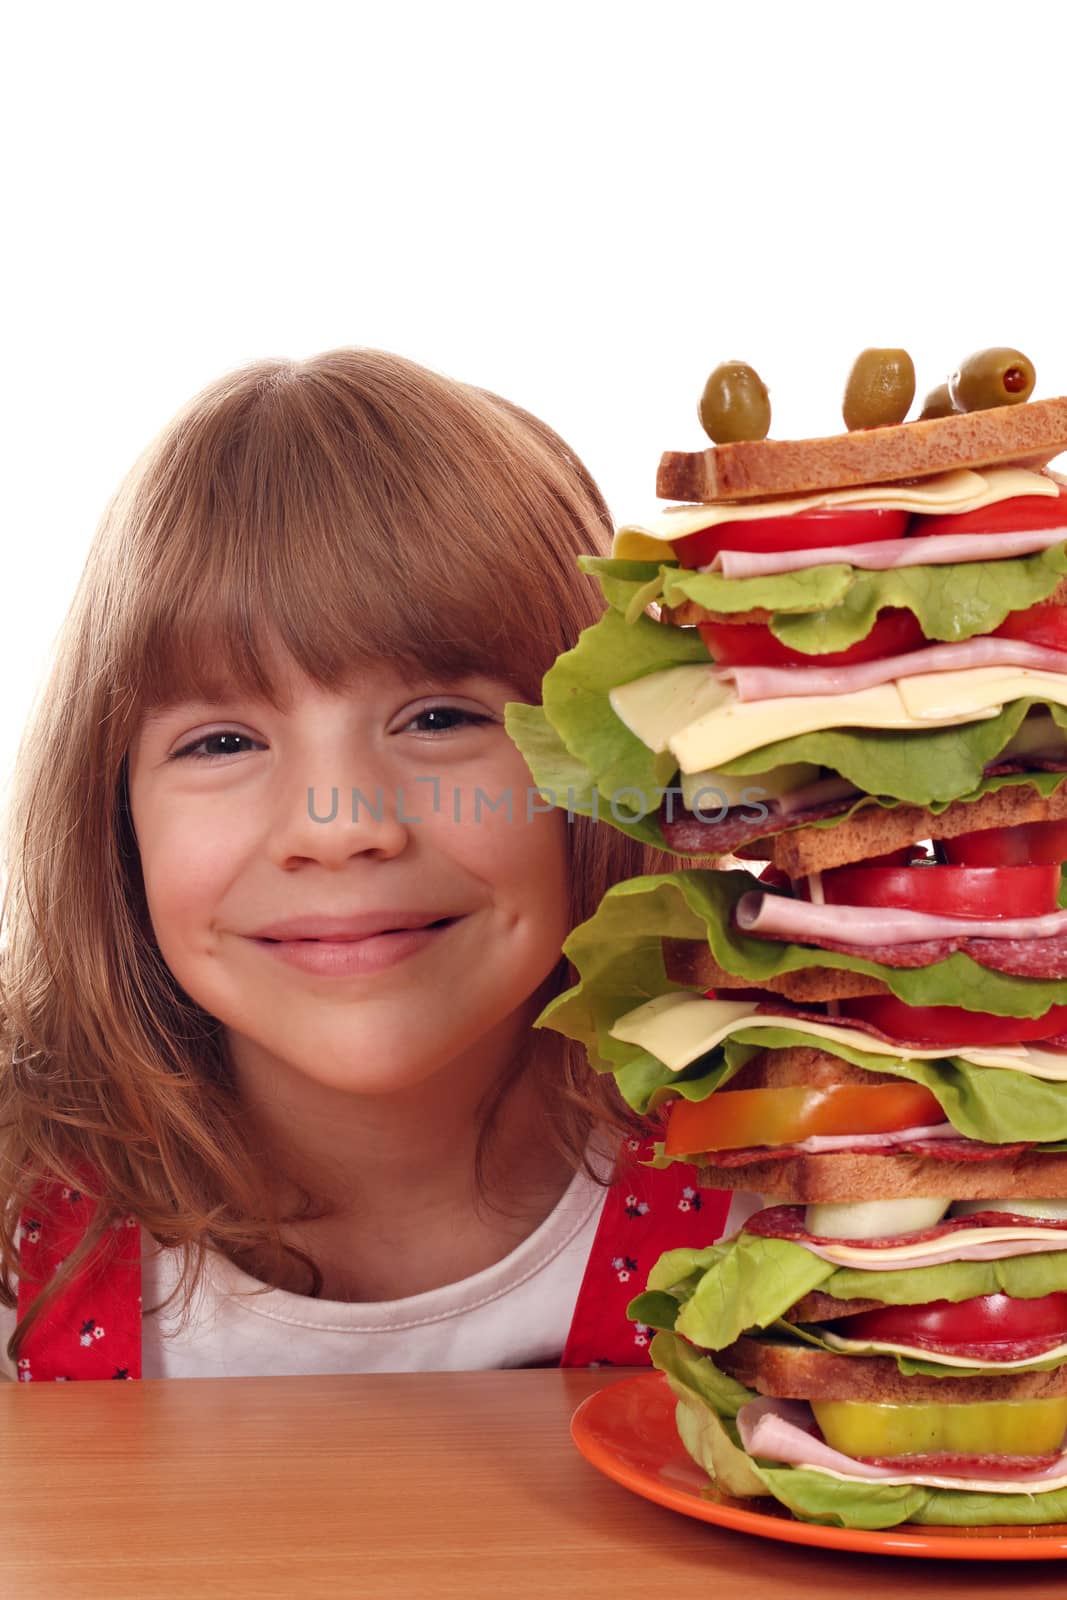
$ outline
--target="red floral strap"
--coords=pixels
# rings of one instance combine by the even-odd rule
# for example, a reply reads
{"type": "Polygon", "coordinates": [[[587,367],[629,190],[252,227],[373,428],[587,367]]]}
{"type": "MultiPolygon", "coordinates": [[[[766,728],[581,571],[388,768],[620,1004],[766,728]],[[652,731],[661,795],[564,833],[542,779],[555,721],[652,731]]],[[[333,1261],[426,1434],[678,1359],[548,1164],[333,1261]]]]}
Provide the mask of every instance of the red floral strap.
{"type": "MultiPolygon", "coordinates": [[[[141,1377],[141,1246],[138,1219],[128,1214],[105,1231],[82,1268],[31,1329],[18,1360],[19,1381],[69,1381],[81,1379],[135,1379],[141,1377]]],[[[94,1215],[94,1203],[80,1191],[49,1180],[38,1185],[33,1200],[21,1215],[18,1315],[21,1319],[86,1233],[94,1215]]]]}
{"type": "MultiPolygon", "coordinates": [[[[607,1193],[561,1361],[561,1366],[648,1365],[649,1329],[626,1319],[626,1305],[643,1287],[649,1270],[663,1250],[688,1245],[699,1248],[720,1239],[732,1196],[727,1192],[697,1189],[691,1167],[676,1162],[662,1171],[639,1164],[652,1156],[652,1144],[633,1138],[624,1147],[619,1173],[607,1193]]],[[[141,1233],[136,1218],[127,1214],[104,1233],[81,1270],[30,1331],[19,1359],[19,1381],[71,1381],[83,1379],[133,1379],[141,1377],[141,1233]]],[[[53,1182],[40,1184],[20,1220],[20,1264],[35,1281],[20,1273],[17,1316],[23,1318],[44,1286],[81,1241],[92,1220],[95,1205],[80,1191],[53,1182]]]]}
{"type": "Polygon", "coordinates": [[[732,1197],[730,1192],[697,1188],[693,1168],[678,1161],[661,1170],[639,1164],[653,1156],[653,1143],[634,1138],[624,1144],[621,1168],[606,1197],[560,1365],[566,1367],[614,1365],[649,1365],[650,1329],[626,1318],[626,1305],[644,1288],[648,1273],[663,1250],[685,1246],[702,1248],[720,1239],[732,1197]]]}

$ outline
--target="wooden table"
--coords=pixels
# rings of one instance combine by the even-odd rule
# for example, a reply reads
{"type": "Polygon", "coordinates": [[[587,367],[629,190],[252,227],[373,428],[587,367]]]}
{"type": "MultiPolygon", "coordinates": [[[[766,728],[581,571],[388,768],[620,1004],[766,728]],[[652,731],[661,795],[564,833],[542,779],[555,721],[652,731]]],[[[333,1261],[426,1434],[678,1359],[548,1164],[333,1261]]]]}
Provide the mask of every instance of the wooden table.
{"type": "Polygon", "coordinates": [[[350,1600],[475,1600],[620,1600],[699,1595],[706,1600],[895,1596],[916,1600],[945,1595],[1061,1600],[1067,1583],[1063,1562],[980,1563],[818,1552],[722,1530],[651,1504],[601,1476],[579,1456],[569,1439],[568,1418],[581,1398],[628,1373],[544,1369],[512,1372],[0,1386],[0,1444],[4,1490],[0,1515],[0,1594],[7,1600],[246,1600],[350,1600]]]}

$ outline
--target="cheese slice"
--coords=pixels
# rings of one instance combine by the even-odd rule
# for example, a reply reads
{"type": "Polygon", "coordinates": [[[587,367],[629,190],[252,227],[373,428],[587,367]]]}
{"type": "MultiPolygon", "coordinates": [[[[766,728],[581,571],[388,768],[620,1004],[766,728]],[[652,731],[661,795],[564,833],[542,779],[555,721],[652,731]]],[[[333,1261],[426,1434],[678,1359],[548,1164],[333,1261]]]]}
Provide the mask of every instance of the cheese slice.
{"type": "Polygon", "coordinates": [[[906,1264],[910,1266],[922,1266],[928,1257],[943,1257],[947,1248],[955,1252],[973,1244],[991,1245],[1030,1241],[1040,1242],[1048,1253],[1067,1251],[1067,1233],[1020,1224],[1006,1225],[982,1228],[962,1229],[939,1237],[905,1245],[887,1246],[851,1246],[834,1242],[809,1248],[822,1259],[832,1264],[843,1266],[859,1265],[874,1270],[883,1265],[906,1264]]]}
{"type": "Polygon", "coordinates": [[[1004,704],[1027,695],[1061,704],[1067,703],[1067,674],[1054,673],[1027,668],[990,666],[924,674],[895,681],[904,708],[919,721],[940,720],[963,713],[996,713],[1004,704]]]}
{"type": "Polygon", "coordinates": [[[733,759],[789,737],[835,728],[860,728],[914,731],[966,724],[995,717],[1010,701],[1030,696],[1067,706],[1067,675],[1009,667],[985,667],[919,675],[847,694],[787,697],[742,703],[733,689],[713,677],[715,668],[698,664],[670,668],[609,690],[609,703],[620,720],[653,752],[671,751],[684,774],[718,767],[733,759]]]}
{"type": "Polygon", "coordinates": [[[1067,1342],[1034,1356],[1000,1362],[971,1357],[956,1356],[896,1342],[867,1339],[851,1339],[823,1329],[819,1335],[833,1350],[848,1354],[868,1355],[874,1353],[883,1353],[933,1362],[940,1366],[979,1369],[993,1373],[1010,1371],[1029,1366],[1035,1362],[1067,1360],[1067,1342]]]}
{"type": "Polygon", "coordinates": [[[981,472],[964,469],[938,474],[914,483],[873,485],[832,490],[774,500],[671,506],[639,524],[623,526],[614,536],[612,557],[629,560],[670,560],[673,553],[664,546],[689,534],[727,522],[750,521],[833,507],[882,508],[929,514],[962,514],[1015,496],[1056,495],[1060,486],[1048,476],[1017,467],[988,468],[981,472]]]}
{"type": "Polygon", "coordinates": [[[669,1070],[679,1072],[734,1033],[751,1028],[782,1028],[878,1056],[917,1060],[961,1059],[972,1065],[1018,1071],[1045,1081],[1067,1082],[1067,1052],[1042,1051],[1039,1046],[1021,1044],[986,1047],[975,1045],[921,1048],[891,1043],[843,1024],[756,1013],[758,1001],[709,1000],[691,992],[672,991],[642,1004],[620,1017],[609,1031],[612,1038],[632,1044],[656,1057],[669,1070]]]}
{"type": "Polygon", "coordinates": [[[650,674],[609,691],[609,701],[614,711],[638,738],[657,754],[665,751],[670,738],[691,726],[702,718],[736,702],[736,693],[729,684],[717,678],[710,663],[681,666],[650,674]]]}

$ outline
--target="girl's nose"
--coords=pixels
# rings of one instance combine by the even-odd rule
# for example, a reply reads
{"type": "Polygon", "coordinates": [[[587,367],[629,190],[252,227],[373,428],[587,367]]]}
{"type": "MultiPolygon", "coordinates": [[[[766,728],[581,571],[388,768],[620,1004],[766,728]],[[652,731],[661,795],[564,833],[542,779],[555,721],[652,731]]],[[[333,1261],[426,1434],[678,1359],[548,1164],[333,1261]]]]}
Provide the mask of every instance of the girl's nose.
{"type": "Polygon", "coordinates": [[[270,853],[282,865],[294,857],[341,863],[354,854],[373,853],[387,858],[399,855],[411,842],[413,831],[423,820],[416,807],[422,802],[418,790],[412,793],[412,786],[389,785],[383,781],[370,787],[314,784],[290,793],[270,832],[270,853]]]}

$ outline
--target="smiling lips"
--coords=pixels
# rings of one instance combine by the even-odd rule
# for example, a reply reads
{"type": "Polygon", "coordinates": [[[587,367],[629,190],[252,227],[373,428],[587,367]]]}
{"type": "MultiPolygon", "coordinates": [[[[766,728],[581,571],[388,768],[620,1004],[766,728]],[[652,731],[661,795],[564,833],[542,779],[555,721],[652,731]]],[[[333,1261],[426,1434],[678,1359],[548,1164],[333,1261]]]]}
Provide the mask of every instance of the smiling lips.
{"type": "Polygon", "coordinates": [[[277,921],[256,931],[251,937],[268,941],[355,942],[386,933],[423,929],[457,920],[454,915],[429,910],[405,912],[392,909],[380,912],[370,911],[347,916],[306,914],[277,921]]]}
{"type": "MultiPolygon", "coordinates": [[[[462,918],[408,917],[405,926],[398,926],[395,912],[385,926],[382,917],[348,919],[342,931],[291,934],[283,938],[276,932],[252,936],[254,940],[275,959],[321,978],[340,978],[355,975],[368,976],[392,967],[426,947],[462,918]]],[[[276,930],[308,926],[313,919],[304,918],[273,926],[276,930]]],[[[318,918],[315,925],[321,930],[325,924],[318,918]]]]}

